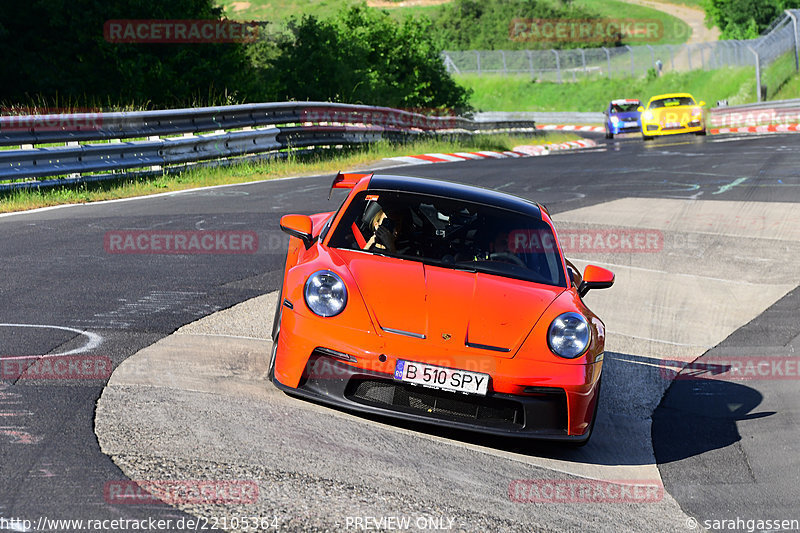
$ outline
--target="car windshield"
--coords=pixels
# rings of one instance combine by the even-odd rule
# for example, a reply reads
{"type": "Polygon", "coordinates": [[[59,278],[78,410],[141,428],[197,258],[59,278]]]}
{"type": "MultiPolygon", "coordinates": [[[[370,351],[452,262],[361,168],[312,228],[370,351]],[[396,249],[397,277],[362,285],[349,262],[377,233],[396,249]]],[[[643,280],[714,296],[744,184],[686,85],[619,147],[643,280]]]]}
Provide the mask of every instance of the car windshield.
{"type": "Polygon", "coordinates": [[[666,98],[652,101],[649,107],[652,108],[672,107],[681,106],[690,106],[695,105],[694,100],[690,97],[669,97],[671,98],[666,98]]]}
{"type": "Polygon", "coordinates": [[[334,248],[349,249],[412,260],[447,268],[492,274],[556,286],[566,284],[561,258],[552,230],[546,222],[538,218],[493,206],[427,195],[392,191],[363,191],[353,199],[331,236],[328,245],[334,248]]]}
{"type": "Polygon", "coordinates": [[[631,103],[611,104],[611,112],[614,113],[635,112],[640,104],[638,103],[631,103]]]}

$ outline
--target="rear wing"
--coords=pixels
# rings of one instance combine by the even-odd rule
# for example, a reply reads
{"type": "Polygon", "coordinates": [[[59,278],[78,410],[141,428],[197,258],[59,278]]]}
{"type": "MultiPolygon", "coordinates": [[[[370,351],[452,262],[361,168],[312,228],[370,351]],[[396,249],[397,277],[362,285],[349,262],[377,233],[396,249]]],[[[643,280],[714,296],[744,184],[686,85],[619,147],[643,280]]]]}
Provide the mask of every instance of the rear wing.
{"type": "Polygon", "coordinates": [[[371,177],[374,173],[346,173],[338,172],[331,185],[328,198],[330,201],[333,189],[353,189],[360,180],[367,177],[371,177]]]}

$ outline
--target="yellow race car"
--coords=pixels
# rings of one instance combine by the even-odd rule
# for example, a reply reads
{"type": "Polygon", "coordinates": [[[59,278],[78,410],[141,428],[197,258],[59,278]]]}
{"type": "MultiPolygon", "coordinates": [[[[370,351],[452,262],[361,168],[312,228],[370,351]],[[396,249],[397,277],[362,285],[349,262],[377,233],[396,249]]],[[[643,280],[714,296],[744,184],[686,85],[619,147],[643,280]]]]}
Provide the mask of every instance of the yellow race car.
{"type": "Polygon", "coordinates": [[[647,106],[637,108],[641,113],[642,137],[646,140],[658,136],[686,133],[694,133],[701,136],[706,134],[705,116],[703,111],[704,101],[696,102],[689,93],[670,93],[654,96],[648,101],[647,106]]]}

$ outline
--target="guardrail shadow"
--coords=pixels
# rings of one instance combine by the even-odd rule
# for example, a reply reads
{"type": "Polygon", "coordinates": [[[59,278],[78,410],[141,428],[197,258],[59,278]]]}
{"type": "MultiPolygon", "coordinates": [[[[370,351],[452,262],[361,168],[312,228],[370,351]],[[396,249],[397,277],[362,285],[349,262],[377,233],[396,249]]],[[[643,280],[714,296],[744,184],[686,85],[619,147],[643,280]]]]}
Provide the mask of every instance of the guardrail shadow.
{"type": "Polygon", "coordinates": [[[654,451],[659,464],[677,461],[701,454],[712,450],[724,448],[741,440],[736,422],[766,417],[777,414],[773,411],[753,412],[763,399],[763,395],[753,388],[734,382],[700,378],[676,379],[653,414],[652,433],[654,451]]]}

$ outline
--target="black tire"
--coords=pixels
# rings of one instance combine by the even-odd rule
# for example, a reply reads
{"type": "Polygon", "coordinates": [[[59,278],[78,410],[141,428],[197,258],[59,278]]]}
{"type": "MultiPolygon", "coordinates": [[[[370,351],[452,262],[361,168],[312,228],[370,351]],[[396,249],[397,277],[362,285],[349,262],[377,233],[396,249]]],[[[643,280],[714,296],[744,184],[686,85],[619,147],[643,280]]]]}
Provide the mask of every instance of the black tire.
{"type": "Polygon", "coordinates": [[[278,341],[277,338],[273,341],[273,345],[271,350],[269,363],[268,368],[268,378],[270,382],[274,382],[275,380],[274,372],[278,341]]]}
{"type": "Polygon", "coordinates": [[[707,133],[705,129],[702,130],[695,133],[697,134],[695,135],[699,136],[703,136],[707,135],[707,133]]]}
{"type": "Polygon", "coordinates": [[[608,139],[613,139],[614,136],[606,126],[605,131],[605,138],[608,139]]]}
{"type": "Polygon", "coordinates": [[[272,336],[273,341],[276,341],[280,328],[280,323],[282,308],[282,300],[283,302],[282,293],[282,287],[281,287],[276,304],[276,308],[273,321],[272,336]]]}
{"type": "Polygon", "coordinates": [[[651,136],[647,135],[643,133],[642,132],[642,137],[643,141],[653,140],[652,139],[654,138],[651,136]]]}
{"type": "Polygon", "coordinates": [[[268,377],[269,381],[274,382],[274,371],[280,327],[282,312],[283,302],[282,295],[282,288],[280,289],[276,307],[273,323],[272,337],[273,343],[269,357],[268,372],[268,377]]]}

